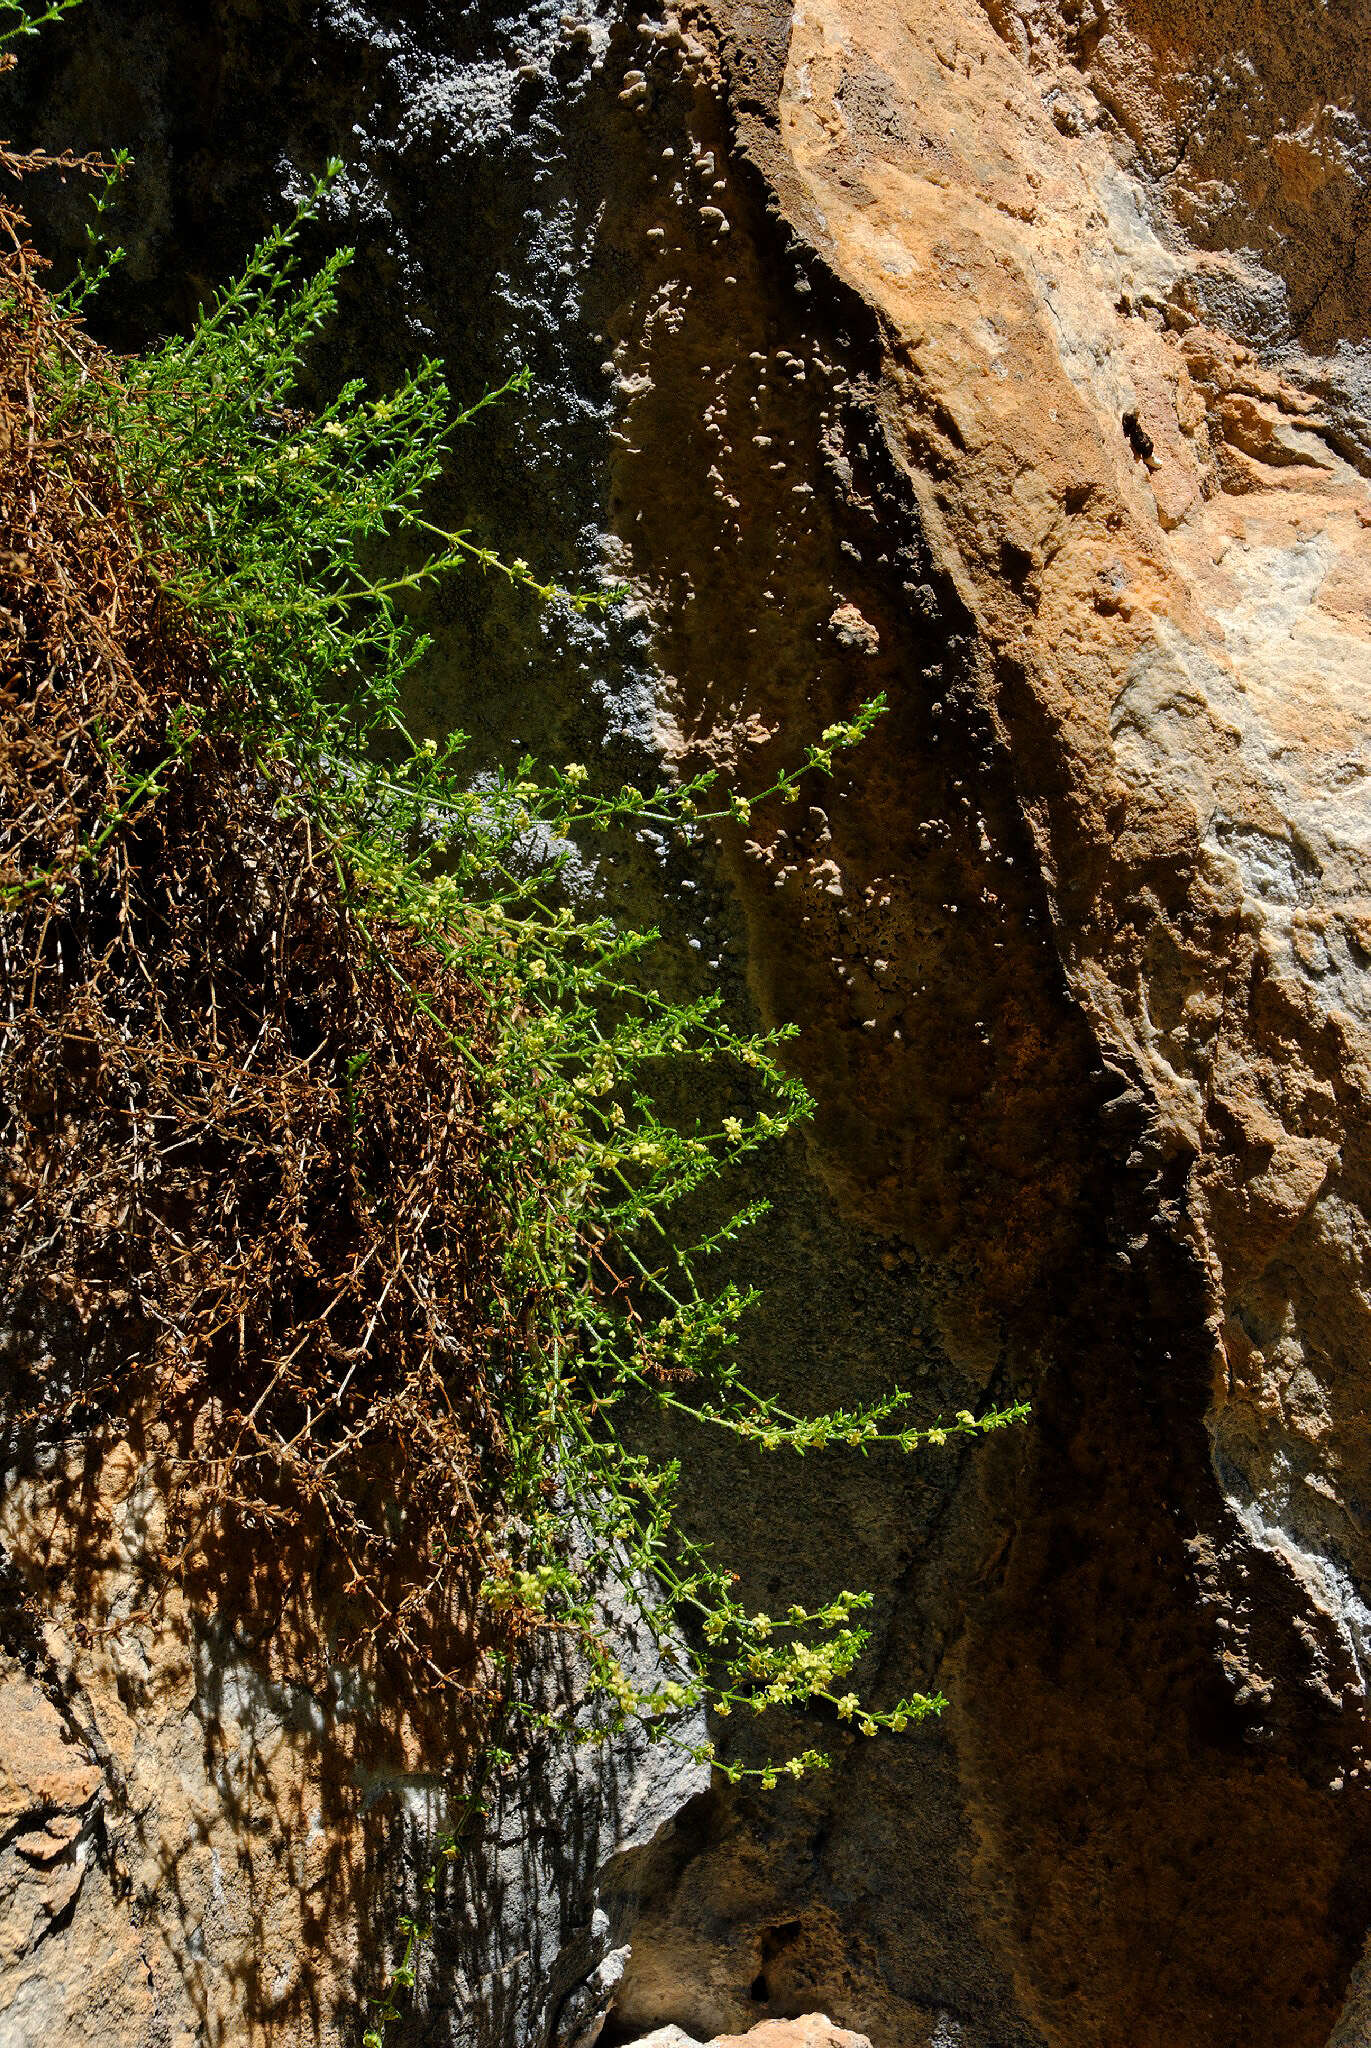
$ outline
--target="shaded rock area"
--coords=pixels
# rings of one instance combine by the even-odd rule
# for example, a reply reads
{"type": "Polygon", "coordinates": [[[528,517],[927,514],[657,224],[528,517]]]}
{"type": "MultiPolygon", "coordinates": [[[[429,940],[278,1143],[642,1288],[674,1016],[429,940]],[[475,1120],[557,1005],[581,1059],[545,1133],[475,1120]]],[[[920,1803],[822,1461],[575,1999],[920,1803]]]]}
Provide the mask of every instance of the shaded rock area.
{"type": "MultiPolygon", "coordinates": [[[[484,1792],[484,1817],[453,1797],[458,1716],[433,1702],[390,1697],[357,1668],[336,1668],[322,1687],[293,1675],[293,1647],[167,1589],[152,1562],[169,1547],[156,1461],[121,1443],[102,1457],[90,1442],[78,1456],[11,1463],[0,1522],[8,1562],[0,1684],[0,2038],[11,2048],[63,2043],[358,2040],[404,1910],[430,1911],[423,1883],[436,1857],[442,1874],[441,1978],[430,2001],[441,2039],[466,2043],[541,2039],[612,1948],[596,1880],[629,1888],[635,1859],[704,1781],[681,1749],[622,1738],[603,1747],[541,1742],[484,1792]]],[[[532,1696],[567,1726],[588,1729],[595,1714],[576,1663],[544,1652],[532,1696]]],[[[625,1668],[646,1680],[657,1655],[622,1614],[617,1632],[625,1668]]]]}
{"type": "MultiPolygon", "coordinates": [[[[799,815],[764,816],[700,869],[660,847],[585,887],[667,926],[674,972],[804,1027],[796,1058],[821,1103],[812,1139],[774,1167],[775,1218],[746,1260],[766,1288],[748,1363],[795,1406],[909,1383],[929,1413],[1026,1392],[1031,1429],[962,1457],[791,1465],[684,1439],[696,1530],[737,1563],[758,1605],[862,1583],[877,1591],[866,1683],[880,1699],[941,1684],[949,1714],[895,1745],[832,1731],[836,1771],[766,1797],[653,1777],[633,1823],[601,1822],[601,1780],[529,1782],[503,1825],[499,1898],[477,1882],[441,1923],[426,2039],[573,2040],[635,2041],[661,2028],[790,2048],[757,2022],[824,2013],[887,2048],[1343,2048],[1366,2037],[1371,1818],[1367,1810],[1368,983],[1371,690],[1366,9],[1180,8],[1144,0],[804,0],[646,10],[92,0],[29,70],[24,117],[54,144],[130,142],[141,156],[113,332],[178,318],[328,153],[348,159],[335,223],[360,246],[337,362],[381,376],[431,346],[466,391],[528,359],[541,380],[531,409],[474,427],[446,509],[561,574],[623,568],[635,599],[608,629],[534,620],[479,584],[443,600],[421,715],[473,731],[479,758],[517,744],[624,765],[713,757],[750,782],[879,687],[893,707],[871,744],[799,815]],[[549,1922],[517,1857],[527,1833],[564,1899],[549,1922]]],[[[208,1687],[260,1697],[203,1616],[164,1654],[130,1617],[116,1647],[85,1645],[58,1566],[34,1564],[41,1484],[12,1486],[5,1534],[28,1595],[13,1604],[3,1693],[9,1964],[0,2024],[123,2042],[350,2039],[359,1961],[394,1907],[396,1825],[326,1836],[339,1874],[307,1966],[316,2005],[291,1998],[317,1762],[281,1733],[318,1704],[230,1715],[244,1771],[300,1817],[243,1880],[262,1925],[248,1932],[207,1907],[244,1809],[220,1802],[188,1866],[184,1956],[167,1975],[169,1896],[137,1889],[138,1814],[191,1839],[208,1687]]],[[[339,1799],[369,1781],[347,1749],[339,1799]]]]}

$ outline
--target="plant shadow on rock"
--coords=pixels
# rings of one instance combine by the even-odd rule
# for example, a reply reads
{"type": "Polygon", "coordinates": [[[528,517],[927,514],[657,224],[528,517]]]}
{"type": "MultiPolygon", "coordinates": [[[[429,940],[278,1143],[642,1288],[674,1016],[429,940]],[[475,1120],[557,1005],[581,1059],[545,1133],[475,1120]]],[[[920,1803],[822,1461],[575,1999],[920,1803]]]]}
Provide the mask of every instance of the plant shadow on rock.
{"type": "MultiPolygon", "coordinates": [[[[227,1605],[223,1573],[207,1599],[196,1585],[169,1587],[157,1553],[162,1496],[156,1458],[127,1426],[106,1454],[55,1457],[8,1438],[3,1529],[16,1584],[5,1608],[0,1698],[11,1737],[27,1737],[36,1701],[52,1728],[66,1779],[56,1779],[45,1751],[9,1752],[10,1781],[20,1788],[25,1811],[0,1860],[0,1887],[24,1898],[25,1860],[37,1864],[61,1910],[40,1919],[30,1948],[5,1957],[17,2040],[142,2038],[156,2010],[182,2012],[210,2042],[306,2043],[352,2037],[381,1988],[401,1909],[439,1918],[438,1967],[422,1979],[410,2025],[423,2040],[514,2043],[539,2035],[562,1996],[599,1961],[587,1888],[608,1857],[631,1871],[634,1846],[660,1829],[692,1787],[688,1765],[664,1775],[629,1745],[575,1752],[559,1737],[523,1746],[516,1778],[486,1788],[487,1816],[474,1816],[457,1787],[473,1724],[440,1695],[408,1690],[382,1662],[359,1661],[305,1684],[298,1663],[326,1664],[334,1648],[301,1590],[320,1562],[308,1545],[279,1547],[280,1588],[257,1569],[242,1602],[227,1605]],[[277,1624],[288,1608],[296,1619],[288,1636],[277,1624]],[[63,1796],[78,1774],[80,1806],[63,1796]],[[436,1857],[438,1891],[424,1889],[436,1857]]],[[[565,1723],[589,1721],[584,1672],[573,1654],[540,1645],[534,1694],[565,1723]]]]}
{"type": "MultiPolygon", "coordinates": [[[[988,668],[971,619],[930,555],[912,492],[892,460],[876,323],[773,218],[774,194],[736,162],[711,195],[729,218],[726,240],[664,208],[652,275],[659,318],[646,291],[620,335],[635,387],[615,474],[618,523],[642,577],[663,595],[658,646],[681,729],[703,748],[766,760],[766,741],[879,685],[893,706],[878,738],[800,826],[761,818],[728,862],[749,925],[748,965],[765,1011],[799,1020],[798,1062],[819,1102],[815,1150],[844,1213],[876,1233],[857,1254],[917,1273],[924,1313],[954,1371],[1032,1392],[1035,1423],[1022,1445],[999,1445],[949,1487],[914,1548],[888,1556],[880,1671],[940,1679],[953,1700],[945,1731],[894,1752],[857,1751],[834,1790],[787,1794],[788,1828],[736,1797],[683,1873],[625,1988],[624,2033],[668,2012],[664,1987],[686,1980],[695,2032],[744,2025],[746,1979],[774,1927],[799,1921],[821,1964],[780,1994],[780,2012],[817,2004],[878,2037],[953,2010],[970,2025],[1006,2026],[985,1946],[1014,1977],[1022,2023],[1052,2040],[1146,2043],[1322,2042],[1363,1939],[1364,1821],[1326,1791],[1357,1751],[1323,1684],[1328,1630],[1287,1627],[1291,1589],[1267,1559],[1244,1558],[1246,1646],[1228,1657],[1210,1567],[1239,1537],[1214,1475],[1206,1427],[1213,1351],[1203,1276],[1183,1240],[1189,1156],[1164,1142],[1130,1076],[1105,1062],[1065,989],[1046,890],[1019,803],[1059,773],[1052,737],[988,668]],[[724,1898],[749,1934],[735,1959],[711,1954],[702,1932],[724,1898]],[[969,1815],[967,1831],[931,1810],[940,1796],[969,1815]],[[950,1785],[931,1756],[946,1742],[956,1762],[950,1785]]],[[[759,1474],[710,1496],[709,1514],[736,1552],[760,1524],[763,1547],[807,1545],[801,1490],[759,1474]]],[[[881,1508],[898,1528],[896,1498],[869,1467],[848,1481],[825,1474],[822,1534],[881,1508]]],[[[773,1320],[761,1347],[793,1370],[804,1344],[773,1320]]],[[[832,1242],[800,1298],[844,1282],[832,1242]]],[[[767,103],[751,77],[737,87],[744,106],[767,103]]]]}
{"type": "Polygon", "coordinates": [[[486,1828],[469,1801],[501,1693],[491,1654],[527,1664],[558,1733],[594,1732],[584,1661],[553,1639],[531,1647],[526,1614],[477,1603],[504,1468],[501,1334],[491,1323],[505,1236],[489,1209],[479,1068],[487,1019],[471,985],[400,927],[364,926],[337,859],[314,837],[296,780],[227,691],[155,571],[102,430],[73,409],[52,361],[74,360],[96,390],[112,370],[39,288],[21,220],[8,208],[0,522],[4,529],[3,933],[10,1000],[0,1050],[0,1130],[5,1172],[4,1463],[6,1778],[5,1892],[28,1904],[27,1864],[46,1868],[31,1930],[5,1958],[6,2018],[32,2040],[143,2032],[162,2008],[190,2017],[206,2040],[313,2041],[350,2033],[445,1827],[459,1839],[444,1888],[469,1939],[460,2019],[485,2041],[537,2032],[600,1863],[671,1812],[682,1771],[644,1771],[641,1744],[554,1763],[516,1742],[532,1779],[551,1771],[550,1830],[501,1810],[486,1828]],[[415,1871],[397,1877],[396,1821],[408,1817],[415,1871]]]}
{"type": "MultiPolygon", "coordinates": [[[[5,1546],[26,1594],[11,1604],[5,1647],[28,1679],[26,1714],[57,1719],[103,1785],[80,1833],[52,1853],[72,1864],[75,1891],[10,1964],[11,2017],[49,2039],[85,2024],[86,1969],[130,2027],[175,1984],[212,2037],[233,2011],[268,2039],[313,2039],[342,2023],[385,1950],[389,1902],[375,1890],[386,1830],[362,1826],[366,1785],[402,1779],[415,1753],[450,1757],[459,1773],[482,1727],[470,1571],[437,1588],[428,1572],[433,1510],[446,1523],[459,1505],[429,1494],[406,1448],[427,1425],[373,1384],[360,1322],[377,1306],[351,1283],[369,1262],[356,1176],[369,1173],[378,1204],[405,1150],[378,1096],[349,1118],[350,1047],[373,1035],[376,1075],[407,1050],[415,1077],[449,1051],[440,1034],[424,1049],[349,922],[283,786],[231,739],[173,741],[179,713],[212,697],[196,644],[168,620],[129,523],[113,500],[100,442],[67,431],[60,465],[41,434],[14,429],[44,382],[34,363],[55,332],[50,307],[28,297],[23,252],[10,263],[3,516],[7,536],[4,766],[5,953],[13,995],[0,1052],[6,1185],[5,1546]],[[311,1383],[322,1324],[351,1367],[311,1383]],[[306,1481],[297,1457],[310,1435],[339,1488],[306,1481]],[[421,1628],[403,1626],[405,1596],[417,1584],[431,1595],[421,1628]],[[53,1968],[51,1946],[71,1941],[70,1969],[53,1968]],[[337,1314],[320,1316],[320,1281],[337,1314]]],[[[21,1817],[51,1804],[44,1766],[16,1739],[12,1767],[21,1817]]],[[[470,1210],[458,1242],[480,1262],[482,1235],[470,1210]]]]}
{"type": "MultiPolygon", "coordinates": [[[[1366,1831],[1352,1805],[1316,1797],[1342,1750],[1280,1628],[1253,1655],[1278,1704],[1221,1663],[1203,1565],[1227,1540],[1203,1424],[1210,1368],[1201,1280],[1175,1239],[1188,1162],[1158,1143],[1132,1076],[1105,1067],[1065,989],[1019,792],[1057,773],[1053,741],[985,657],[922,538],[907,489],[884,455],[878,336],[783,244],[760,179],[733,163],[734,139],[713,85],[649,85],[642,116],[617,98],[637,45],[621,30],[598,84],[568,36],[543,86],[540,118],[409,131],[409,159],[382,139],[401,126],[400,65],[354,43],[364,69],[311,76],[302,15],[174,8],[89,3],[101,39],[52,56],[51,107],[90,109],[91,141],[130,140],[158,195],[141,275],[176,317],[180,274],[229,270],[268,209],[278,156],[313,165],[360,116],[376,181],[356,348],[373,369],[407,352],[390,289],[419,306],[461,383],[498,382],[495,330],[540,370],[545,395],[533,427],[560,476],[541,506],[518,477],[526,445],[496,438],[476,485],[516,546],[578,547],[605,507],[650,601],[670,712],[685,742],[748,763],[884,685],[895,713],[834,794],[786,838],[766,819],[729,851],[702,921],[707,966],[741,991],[742,959],[762,1008],[802,1022],[801,1059],[823,1106],[813,1175],[793,1150],[760,1261],[770,1300],[753,1342],[775,1384],[828,1394],[834,1374],[921,1373],[933,1404],[1003,1380],[1034,1395],[1033,1436],[924,1481],[853,1458],[815,1482],[743,1451],[714,1454],[697,1491],[697,1518],[768,1600],[780,1550],[823,1585],[838,1551],[883,1587],[875,1657],[892,1685],[944,1676],[953,1711],[898,1751],[853,1745],[835,1778],[759,1800],[711,1793],[626,1886],[646,1912],[616,2024],[622,2035],[670,2017],[703,2034],[769,2012],[819,2002],[847,2022],[919,2041],[951,2010],[973,2041],[1305,2046],[1324,2040],[1362,1933],[1366,1831]],[[608,227],[559,291],[515,219],[546,172],[545,209],[587,223],[612,185],[608,227]],[[627,438],[611,479],[601,354],[617,351],[627,438]],[[803,1973],[765,1968],[767,1931],[794,1925],[803,1973]],[[110,138],[100,97],[114,75],[143,110],[110,138]],[[665,148],[691,164],[687,207],[659,170],[665,148]],[[220,208],[224,166],[242,182],[220,208]]],[[[532,684],[534,652],[480,592],[441,614],[445,664],[428,715],[580,752],[602,729],[584,709],[604,642],[592,641],[554,684],[532,684]]],[[[384,18],[441,54],[477,23],[389,8],[384,18]]],[[[629,629],[614,717],[657,688],[639,628],[629,629]]],[[[1281,1615],[1291,1597],[1248,1562],[1251,1606],[1281,1615]]],[[[492,19],[473,48],[515,67],[492,19]]]]}

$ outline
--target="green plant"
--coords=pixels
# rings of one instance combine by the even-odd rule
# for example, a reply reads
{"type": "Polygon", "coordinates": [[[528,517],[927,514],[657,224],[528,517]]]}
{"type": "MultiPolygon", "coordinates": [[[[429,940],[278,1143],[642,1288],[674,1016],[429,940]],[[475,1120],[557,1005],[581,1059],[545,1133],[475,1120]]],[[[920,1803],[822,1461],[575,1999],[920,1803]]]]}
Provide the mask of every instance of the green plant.
{"type": "MultiPolygon", "coordinates": [[[[624,1400],[640,1397],[770,1450],[916,1448],[1004,1426],[1017,1407],[919,1428],[900,1388],[869,1406],[801,1417],[747,1386],[735,1357],[739,1323],[754,1297],[702,1279],[710,1258],[763,1212],[755,1202],[686,1245],[672,1220],[700,1189],[809,1115],[810,1101],[778,1057],[787,1032],[739,1033],[715,993],[680,1002],[660,994],[642,963],[658,934],[626,931],[563,900],[558,874],[584,838],[649,826],[688,838],[800,795],[804,777],[829,772],[835,751],[860,744],[884,707],[878,698],[830,729],[764,791],[712,802],[713,773],[645,789],[595,790],[579,763],[539,776],[532,760],[475,787],[462,774],[463,736],[416,743],[404,723],[401,684],[428,647],[401,608],[408,593],[466,566],[505,575],[540,601],[586,610],[615,602],[617,591],[560,591],[462,533],[432,527],[424,498],[473,412],[526,388],[525,374],[454,414],[438,364],[427,360],[391,394],[373,399],[352,382],[321,412],[300,411],[294,397],[310,343],[333,312],[346,249],[301,277],[300,238],[338,166],[332,166],[308,203],[256,251],[243,274],[190,330],[101,385],[72,380],[66,405],[100,404],[124,493],[138,506],[167,586],[205,634],[252,746],[283,759],[364,929],[411,931],[438,965],[479,988],[492,1043],[458,1045],[485,1090],[486,1168],[507,1243],[495,1320],[506,1453],[503,1529],[490,1530],[485,1600],[579,1628],[614,1723],[638,1715],[665,1733],[686,1708],[709,1700],[721,1714],[819,1700],[866,1732],[899,1728],[941,1704],[922,1694],[880,1709],[861,1705],[846,1683],[866,1638],[853,1621],[870,1597],[845,1591],[820,1608],[750,1616],[733,1597],[731,1573],[680,1542],[672,1513],[678,1466],[657,1467],[618,1434],[624,1400]],[[660,1588],[650,1619],[665,1648],[683,1618],[700,1645],[689,1666],[645,1694],[630,1685],[597,1625],[596,1587],[607,1569],[634,1589],[660,1588]],[[709,1128],[663,1107],[662,1078],[685,1061],[725,1071],[738,1089],[737,1111],[709,1128]],[[376,542],[415,535],[431,543],[418,564],[379,576],[369,565],[376,542]],[[591,1556],[573,1560],[565,1539],[575,1520],[591,1556]]],[[[825,1761],[813,1749],[781,1766],[793,1772],[825,1761]]],[[[407,995],[422,1009],[431,992],[406,976],[407,995]]]]}
{"type": "Polygon", "coordinates": [[[42,28],[58,20],[81,4],[81,0],[52,0],[40,13],[31,13],[21,0],[2,0],[0,7],[0,51],[12,42],[38,34],[42,28]]]}
{"type": "MultiPolygon", "coordinates": [[[[25,915],[104,874],[122,843],[125,876],[157,841],[136,838],[214,762],[233,776],[258,776],[290,842],[326,868],[354,982],[388,986],[421,1028],[431,1070],[480,1125],[480,1186],[461,1195],[492,1253],[461,1347],[438,1339],[432,1283],[444,1271],[411,1178],[399,1187],[373,1137],[386,1108],[385,1032],[329,1038],[351,1222],[372,1248],[352,1259],[350,1343],[318,1342],[328,1305],[280,1337],[272,1368],[223,1397],[236,1438],[214,1440],[216,1498],[269,1522],[290,1487],[345,1518],[359,1587],[384,1542],[357,1501],[344,1501],[347,1395],[402,1428],[419,1401],[460,1407],[461,1429],[412,1430],[439,1501],[458,1483],[472,1506],[449,1544],[430,1520],[421,1588],[399,1602],[407,1642],[422,1644],[423,1617],[453,1576],[478,1589],[488,1623],[481,1679],[529,1722],[540,1716],[518,1697],[519,1635],[536,1626],[574,1630],[605,1708],[592,1740],[634,1719],[673,1742],[686,1712],[707,1703],[719,1717],[813,1704],[864,1734],[900,1730],[943,1704],[925,1693],[876,1707],[852,1689],[870,1594],[845,1591],[774,1617],[744,1609],[731,1572],[681,1537],[675,1508],[680,1469],[635,1450],[626,1418],[644,1401],[768,1451],[916,1449],[1001,1428],[1024,1413],[1018,1404],[919,1426],[907,1389],[852,1408],[801,1416],[746,1384],[738,1328],[755,1297],[709,1267],[765,1210],[760,1201],[698,1222],[711,1188],[810,1114],[809,1097],[783,1063],[785,1032],[740,1030],[715,993],[674,1000],[653,979],[654,932],[628,931],[577,903],[564,874],[577,846],[648,827],[690,841],[790,802],[868,734],[884,707],[876,698],[828,729],[762,791],[721,795],[714,774],[601,790],[578,762],[540,773],[530,758],[491,779],[465,773],[462,735],[416,740],[404,719],[404,684],[428,646],[405,611],[415,591],[464,569],[504,576],[536,602],[586,611],[615,603],[616,590],[566,591],[427,516],[428,494],[472,414],[527,387],[523,372],[464,411],[452,409],[440,367],[430,360],[381,398],[352,382],[319,411],[300,406],[300,380],[350,252],[305,271],[302,242],[336,165],[187,334],[122,365],[64,339],[77,331],[58,320],[34,356],[49,470],[80,496],[94,461],[134,533],[157,613],[195,636],[209,666],[205,690],[144,722],[136,745],[87,718],[83,731],[103,776],[101,806],[60,841],[60,858],[11,864],[2,887],[25,915]],[[602,1618],[606,1578],[628,1590],[663,1651],[662,1677],[645,1688],[628,1679],[602,1618]],[[394,1375],[392,1289],[422,1300],[422,1374],[394,1375]],[[711,1072],[696,1098],[732,1095],[728,1111],[707,1120],[680,1109],[682,1068],[711,1072]],[[396,1242],[385,1280],[355,1281],[388,1233],[396,1242]]],[[[818,1745],[771,1765],[745,1766],[704,1742],[691,1751],[731,1777],[801,1775],[829,1760],[818,1745]]],[[[79,307],[107,270],[96,237],[68,306],[79,307]]],[[[409,1922],[398,1984],[412,1976],[423,1928],[409,1922]]],[[[377,1595],[375,1634],[397,1603],[377,1595]]]]}

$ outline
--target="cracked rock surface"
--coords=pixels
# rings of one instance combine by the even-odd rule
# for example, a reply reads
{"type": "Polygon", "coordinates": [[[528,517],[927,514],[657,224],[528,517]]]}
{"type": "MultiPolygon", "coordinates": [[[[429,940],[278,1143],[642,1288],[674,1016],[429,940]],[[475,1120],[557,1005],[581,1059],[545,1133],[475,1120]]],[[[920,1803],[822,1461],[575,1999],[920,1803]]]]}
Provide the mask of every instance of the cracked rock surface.
{"type": "MultiPolygon", "coordinates": [[[[500,1976],[539,1914],[515,1860],[441,1940],[426,2039],[540,2042],[557,2023],[622,2043],[671,2027],[701,2041],[819,2012],[889,2048],[1345,2048],[1370,2037],[1371,1817],[1368,1806],[1371,961],[1371,417],[1367,11],[1139,0],[719,0],[685,9],[91,1],[32,72],[27,115],[52,143],[131,142],[141,156],[128,281],[108,315],[124,339],[185,309],[331,149],[349,160],[336,223],[360,248],[338,363],[383,377],[421,346],[444,353],[460,390],[534,362],[533,410],[475,429],[447,509],[560,574],[621,570],[635,597],[608,628],[531,623],[482,587],[452,596],[420,715],[473,731],[477,749],[719,760],[749,782],[878,688],[892,713],[812,805],[751,827],[700,870],[659,849],[585,887],[660,923],[737,1005],[802,1024],[796,1057],[821,1106],[813,1134],[773,1168],[774,1220],[747,1260],[766,1290],[749,1364],[795,1406],[910,1383],[929,1414],[1021,1392],[1035,1403],[1030,1429],[963,1457],[779,1464],[685,1440],[696,1529],[737,1563],[756,1605],[864,1582],[877,1591],[866,1683],[879,1697],[941,1685],[948,1714],[896,1745],[836,1734],[836,1771],[765,1798],[664,1780],[594,1903],[601,1839],[566,1823],[599,1794],[531,1784],[504,1846],[531,1830],[574,1893],[538,1992],[505,1997],[500,1976]]],[[[36,1561],[42,1485],[12,1488],[5,1541],[43,1620],[0,1688],[6,2023],[72,2039],[348,2041],[358,1935],[389,1881],[355,1833],[330,1839],[349,1884],[322,1916],[308,1999],[268,1996],[278,1964],[227,1930],[248,1891],[277,1928],[295,1911],[307,1819],[235,1879],[224,1845],[268,1809],[310,1812],[305,1750],[238,1716],[243,1805],[218,1805],[186,1867],[228,1872],[222,1919],[125,1878],[132,1778],[169,1814],[211,1798],[193,1659],[157,1639],[124,1641],[138,1674],[95,1678],[78,1608],[36,1561]],[[159,1701],[115,1801],[86,1701],[159,1701]],[[189,1960],[150,1985],[133,1962],[172,1927],[189,1960]],[[89,1959],[122,1956],[114,1995],[89,1959]]]]}

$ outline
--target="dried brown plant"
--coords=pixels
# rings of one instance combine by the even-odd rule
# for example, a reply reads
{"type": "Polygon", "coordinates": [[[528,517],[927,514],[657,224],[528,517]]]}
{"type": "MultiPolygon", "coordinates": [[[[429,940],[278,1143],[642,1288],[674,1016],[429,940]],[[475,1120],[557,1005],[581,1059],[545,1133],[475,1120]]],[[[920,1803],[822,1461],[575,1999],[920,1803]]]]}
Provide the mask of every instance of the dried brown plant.
{"type": "MultiPolygon", "coordinates": [[[[477,992],[409,933],[355,916],[341,859],[295,801],[289,771],[247,736],[202,644],[165,591],[146,510],[123,497],[116,449],[71,392],[120,371],[50,297],[19,212],[0,205],[0,1234],[11,1410],[39,1442],[138,1427],[169,1495],[165,1568],[197,1581],[234,1615],[266,1611],[305,1658],[400,1657],[414,1675],[479,1695],[485,1666],[471,1621],[503,1461],[496,1380],[508,1352],[497,1306],[500,1226],[482,1178],[481,1097],[453,1036],[480,1047],[489,1031],[477,992]]],[[[10,177],[40,166],[2,156],[10,177]]]]}

